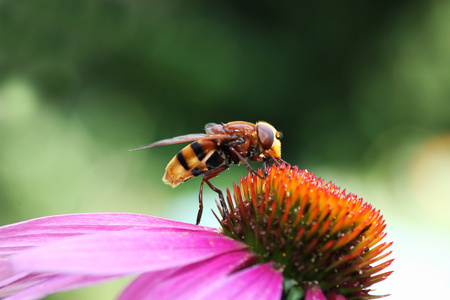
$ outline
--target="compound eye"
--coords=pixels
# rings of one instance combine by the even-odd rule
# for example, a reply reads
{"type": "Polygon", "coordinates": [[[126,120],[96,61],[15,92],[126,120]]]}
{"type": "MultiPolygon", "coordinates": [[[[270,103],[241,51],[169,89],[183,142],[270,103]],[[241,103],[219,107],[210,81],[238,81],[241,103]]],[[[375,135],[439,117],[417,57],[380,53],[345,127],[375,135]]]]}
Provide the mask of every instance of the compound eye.
{"type": "Polygon", "coordinates": [[[256,127],[257,134],[259,142],[260,142],[261,146],[264,150],[268,150],[269,149],[273,146],[275,137],[274,134],[274,130],[268,125],[263,123],[259,123],[256,127]]]}

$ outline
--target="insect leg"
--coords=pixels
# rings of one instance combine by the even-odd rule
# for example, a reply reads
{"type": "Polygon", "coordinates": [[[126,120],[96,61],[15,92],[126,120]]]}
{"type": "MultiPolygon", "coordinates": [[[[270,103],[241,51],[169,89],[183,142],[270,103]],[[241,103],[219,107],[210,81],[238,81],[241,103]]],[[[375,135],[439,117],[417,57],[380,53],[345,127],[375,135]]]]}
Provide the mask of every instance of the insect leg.
{"type": "Polygon", "coordinates": [[[263,171],[264,177],[266,177],[268,173],[268,172],[267,168],[268,170],[267,161],[269,160],[265,159],[263,161],[263,171]]]}
{"type": "MultiPolygon", "coordinates": [[[[289,163],[280,158],[279,157],[279,161],[280,161],[286,165],[286,166],[290,164],[289,163]]],[[[292,164],[291,167],[292,169],[292,164]]]]}
{"type": "MultiPolygon", "coordinates": [[[[286,166],[290,164],[289,163],[280,158],[275,158],[272,154],[268,153],[268,154],[273,161],[274,161],[275,165],[279,167],[282,164],[280,163],[284,163],[286,166]]],[[[291,169],[293,168],[291,165],[291,169]]]]}
{"type": "Polygon", "coordinates": [[[252,174],[257,176],[262,179],[265,179],[265,176],[262,176],[257,173],[258,172],[254,170],[240,153],[232,147],[229,147],[230,151],[236,155],[239,159],[247,168],[252,174]]]}
{"type": "MultiPolygon", "coordinates": [[[[282,159],[280,158],[276,159],[274,156],[269,153],[269,155],[276,165],[278,167],[280,167],[282,162],[285,166],[289,165],[289,163],[288,163],[282,159]]],[[[295,167],[291,166],[290,167],[291,170],[295,167]]],[[[288,176],[290,178],[291,178],[289,174],[288,176]]],[[[263,162],[266,163],[266,161],[263,162]]],[[[267,175],[267,173],[264,174],[267,175]]]]}
{"type": "Polygon", "coordinates": [[[197,226],[200,222],[203,210],[203,186],[205,182],[206,182],[211,189],[219,195],[219,200],[221,204],[223,215],[225,219],[226,213],[226,207],[225,202],[222,191],[210,183],[209,180],[210,179],[218,175],[229,167],[229,165],[223,165],[209,172],[202,174],[203,178],[201,183],[199,195],[199,208],[196,223],[197,226]]]}

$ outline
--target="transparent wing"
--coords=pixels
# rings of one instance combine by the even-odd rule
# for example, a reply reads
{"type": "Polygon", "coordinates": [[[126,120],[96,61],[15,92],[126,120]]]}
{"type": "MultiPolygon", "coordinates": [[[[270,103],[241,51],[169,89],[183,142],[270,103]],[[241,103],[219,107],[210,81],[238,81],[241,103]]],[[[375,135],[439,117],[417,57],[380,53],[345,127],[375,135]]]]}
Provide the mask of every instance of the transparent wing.
{"type": "Polygon", "coordinates": [[[214,133],[211,131],[211,127],[212,128],[218,125],[219,124],[213,123],[207,123],[205,126],[205,131],[207,135],[212,134],[214,133]]]}
{"type": "Polygon", "coordinates": [[[149,148],[168,145],[183,143],[192,142],[202,139],[208,139],[206,140],[217,139],[223,139],[225,135],[208,135],[201,133],[197,134],[189,134],[171,138],[158,141],[148,145],[130,150],[131,151],[149,148]]]}

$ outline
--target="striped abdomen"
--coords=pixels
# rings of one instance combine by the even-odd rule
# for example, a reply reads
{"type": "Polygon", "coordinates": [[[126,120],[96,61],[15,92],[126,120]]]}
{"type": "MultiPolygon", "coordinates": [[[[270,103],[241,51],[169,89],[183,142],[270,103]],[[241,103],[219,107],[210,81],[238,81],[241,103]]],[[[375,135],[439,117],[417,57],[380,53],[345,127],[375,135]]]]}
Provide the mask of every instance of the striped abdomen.
{"type": "Polygon", "coordinates": [[[183,148],[168,164],[163,179],[164,182],[175,187],[179,184],[191,178],[211,170],[215,169],[223,164],[224,159],[218,151],[216,143],[212,140],[199,140],[183,148]]]}

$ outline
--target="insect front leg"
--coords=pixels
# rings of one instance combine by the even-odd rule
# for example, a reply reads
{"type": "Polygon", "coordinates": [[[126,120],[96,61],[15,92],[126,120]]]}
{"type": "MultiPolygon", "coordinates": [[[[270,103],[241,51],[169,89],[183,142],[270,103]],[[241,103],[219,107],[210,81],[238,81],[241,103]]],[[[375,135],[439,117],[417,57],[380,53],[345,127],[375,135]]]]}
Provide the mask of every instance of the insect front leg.
{"type": "Polygon", "coordinates": [[[259,175],[249,164],[245,159],[237,150],[232,147],[229,147],[230,151],[237,156],[242,163],[244,163],[244,164],[250,172],[251,173],[254,175],[255,175],[262,179],[265,179],[265,173],[264,176],[259,175]]]}
{"type": "Polygon", "coordinates": [[[226,215],[226,207],[224,197],[222,191],[210,183],[209,180],[210,179],[218,175],[225,170],[230,166],[226,164],[215,169],[202,175],[203,177],[200,188],[199,197],[199,208],[196,223],[196,225],[199,225],[201,218],[203,210],[203,187],[204,183],[207,183],[210,188],[219,195],[219,199],[222,209],[222,214],[224,219],[226,215]]]}
{"type": "MultiPolygon", "coordinates": [[[[276,166],[280,167],[282,163],[286,166],[290,165],[289,163],[280,158],[275,158],[272,154],[268,153],[268,155],[274,162],[276,166]]],[[[291,165],[290,169],[293,169],[293,166],[291,165]]]]}
{"type": "Polygon", "coordinates": [[[267,161],[269,160],[265,159],[263,161],[263,172],[264,178],[266,178],[268,174],[268,165],[267,161]]]}

